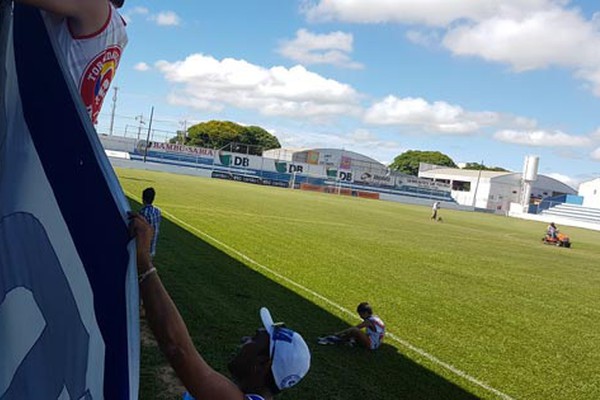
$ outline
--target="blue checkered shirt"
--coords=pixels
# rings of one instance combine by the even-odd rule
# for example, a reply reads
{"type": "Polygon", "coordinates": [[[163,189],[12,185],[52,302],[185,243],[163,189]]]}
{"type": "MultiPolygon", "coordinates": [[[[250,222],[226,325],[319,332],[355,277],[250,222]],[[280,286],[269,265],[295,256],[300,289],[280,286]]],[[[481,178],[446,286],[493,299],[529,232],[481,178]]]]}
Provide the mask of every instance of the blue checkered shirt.
{"type": "Polygon", "coordinates": [[[151,205],[145,205],[140,211],[140,213],[147,221],[153,228],[154,232],[151,244],[151,256],[154,257],[156,252],[156,246],[158,238],[161,219],[161,213],[160,209],[151,205]]]}

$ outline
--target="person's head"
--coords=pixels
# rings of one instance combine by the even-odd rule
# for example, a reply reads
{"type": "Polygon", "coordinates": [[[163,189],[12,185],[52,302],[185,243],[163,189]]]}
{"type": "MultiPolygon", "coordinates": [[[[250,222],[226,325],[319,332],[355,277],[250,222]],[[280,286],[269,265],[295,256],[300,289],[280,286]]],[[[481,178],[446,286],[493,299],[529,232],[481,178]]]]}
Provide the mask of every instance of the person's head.
{"type": "Polygon", "coordinates": [[[369,303],[367,302],[361,302],[357,307],[357,312],[361,318],[366,318],[372,315],[373,313],[372,309],[369,303]]]}
{"type": "Polygon", "coordinates": [[[228,368],[240,389],[247,392],[252,391],[260,392],[266,389],[274,395],[297,384],[306,374],[310,367],[310,352],[302,336],[296,332],[285,327],[281,324],[275,324],[268,310],[262,307],[260,313],[264,328],[258,329],[253,337],[242,337],[242,345],[238,353],[228,364],[228,368]]]}
{"type": "Polygon", "coordinates": [[[556,228],[556,226],[554,222],[551,222],[550,225],[551,227],[556,228]]]}
{"type": "Polygon", "coordinates": [[[142,199],[144,204],[148,205],[153,203],[156,194],[154,188],[150,187],[143,190],[142,195],[142,199]]]}
{"type": "Polygon", "coordinates": [[[117,8],[121,8],[124,4],[124,1],[126,0],[110,0],[110,1],[116,9],[117,8]]]}

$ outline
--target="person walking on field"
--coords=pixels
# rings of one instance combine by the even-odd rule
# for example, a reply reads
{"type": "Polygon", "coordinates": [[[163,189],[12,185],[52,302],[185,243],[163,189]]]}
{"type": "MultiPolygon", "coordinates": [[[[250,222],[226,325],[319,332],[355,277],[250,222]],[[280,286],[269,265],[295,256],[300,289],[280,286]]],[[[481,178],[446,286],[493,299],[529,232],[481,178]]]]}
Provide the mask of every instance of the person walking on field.
{"type": "Polygon", "coordinates": [[[439,201],[435,201],[432,206],[432,212],[431,219],[434,220],[438,220],[438,211],[441,207],[441,203],[439,201]]]}
{"type": "Polygon", "coordinates": [[[151,257],[154,257],[156,253],[156,247],[159,234],[161,220],[162,218],[161,210],[153,205],[156,193],[153,187],[149,187],[144,190],[142,194],[143,206],[140,211],[140,214],[143,216],[153,229],[153,235],[151,243],[151,247],[150,251],[151,257]]]}

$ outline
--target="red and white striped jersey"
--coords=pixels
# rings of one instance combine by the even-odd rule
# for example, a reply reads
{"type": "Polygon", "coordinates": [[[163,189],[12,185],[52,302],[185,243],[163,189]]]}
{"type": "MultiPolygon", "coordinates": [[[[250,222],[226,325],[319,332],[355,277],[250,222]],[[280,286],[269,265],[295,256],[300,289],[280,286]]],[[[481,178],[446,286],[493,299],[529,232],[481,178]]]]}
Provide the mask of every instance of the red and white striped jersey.
{"type": "Polygon", "coordinates": [[[78,36],[73,35],[69,27],[67,18],[44,12],[43,13],[49,33],[54,36],[71,75],[77,86],[86,108],[93,122],[95,123],[120,61],[122,53],[128,41],[125,27],[126,23],[108,0],[106,5],[111,9],[107,20],[100,30],[90,35],[78,36]]]}

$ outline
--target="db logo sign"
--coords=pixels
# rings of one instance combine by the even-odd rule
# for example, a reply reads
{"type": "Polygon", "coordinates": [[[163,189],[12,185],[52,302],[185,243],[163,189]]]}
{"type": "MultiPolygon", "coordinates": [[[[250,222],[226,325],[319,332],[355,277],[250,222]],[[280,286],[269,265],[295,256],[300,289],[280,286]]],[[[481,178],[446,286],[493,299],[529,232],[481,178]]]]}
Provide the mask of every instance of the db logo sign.
{"type": "Polygon", "coordinates": [[[351,172],[339,172],[339,174],[338,176],[339,180],[344,181],[350,182],[353,180],[353,176],[351,172]]]}
{"type": "Polygon", "coordinates": [[[238,166],[247,167],[249,166],[249,159],[245,157],[234,156],[234,166],[238,166]]]}
{"type": "Polygon", "coordinates": [[[290,164],[289,167],[289,173],[302,173],[303,171],[303,166],[299,165],[290,164]]]}

